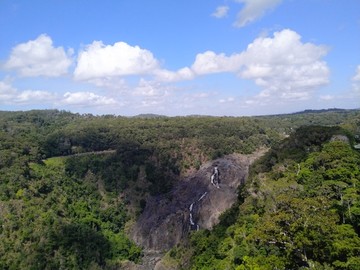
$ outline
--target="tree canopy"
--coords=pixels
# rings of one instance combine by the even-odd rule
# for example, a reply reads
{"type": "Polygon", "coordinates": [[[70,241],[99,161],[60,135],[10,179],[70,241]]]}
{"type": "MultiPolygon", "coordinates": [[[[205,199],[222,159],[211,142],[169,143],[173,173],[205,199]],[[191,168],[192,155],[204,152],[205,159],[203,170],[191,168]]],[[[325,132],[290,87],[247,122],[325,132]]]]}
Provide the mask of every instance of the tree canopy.
{"type": "Polygon", "coordinates": [[[146,205],[146,198],[169,192],[176,181],[199,168],[202,163],[227,154],[236,153],[251,153],[260,148],[271,149],[251,168],[249,180],[239,191],[239,202],[224,214],[219,225],[212,230],[195,233],[187,247],[177,247],[169,254],[193,269],[300,269],[304,267],[316,269],[359,269],[360,246],[359,153],[351,147],[360,141],[360,111],[330,111],[288,115],[249,117],[126,117],[82,115],[56,110],[23,112],[0,112],[0,269],[115,269],[127,260],[137,263],[142,260],[142,250],[128,238],[128,229],[146,205]],[[190,259],[183,259],[182,254],[187,254],[190,259]]]}

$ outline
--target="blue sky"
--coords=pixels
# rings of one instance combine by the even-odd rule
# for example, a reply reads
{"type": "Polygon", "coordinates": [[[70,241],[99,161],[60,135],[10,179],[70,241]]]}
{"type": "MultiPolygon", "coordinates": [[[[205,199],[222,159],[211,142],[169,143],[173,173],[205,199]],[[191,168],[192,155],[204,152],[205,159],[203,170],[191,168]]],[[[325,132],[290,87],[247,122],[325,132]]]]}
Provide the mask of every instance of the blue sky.
{"type": "Polygon", "coordinates": [[[172,116],[197,114],[237,116],[288,113],[309,109],[340,108],[360,108],[360,1],[356,0],[197,0],[146,0],[98,0],[0,0],[0,110],[59,109],[82,113],[125,115],[129,116],[144,113],[154,113],[172,116]]]}

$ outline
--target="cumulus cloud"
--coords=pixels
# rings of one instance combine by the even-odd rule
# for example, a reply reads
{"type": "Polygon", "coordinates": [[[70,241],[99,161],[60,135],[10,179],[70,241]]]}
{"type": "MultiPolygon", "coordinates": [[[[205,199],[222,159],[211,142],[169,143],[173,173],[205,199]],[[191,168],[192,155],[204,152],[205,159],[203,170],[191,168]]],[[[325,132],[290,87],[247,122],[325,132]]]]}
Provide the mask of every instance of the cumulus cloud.
{"type": "Polygon", "coordinates": [[[163,69],[159,69],[154,71],[157,80],[165,82],[173,82],[187,80],[192,80],[198,76],[210,74],[214,73],[229,72],[233,72],[238,71],[242,64],[239,60],[239,54],[228,56],[222,53],[218,54],[212,51],[205,51],[207,52],[197,54],[194,62],[190,67],[186,67],[182,68],[177,71],[171,71],[163,69]]]}
{"type": "Polygon", "coordinates": [[[300,35],[293,31],[287,29],[280,32],[275,32],[273,38],[258,38],[252,43],[248,45],[247,50],[241,53],[241,61],[243,66],[239,73],[240,77],[254,80],[256,84],[265,89],[261,94],[262,97],[270,96],[275,94],[285,99],[305,99],[309,98],[311,91],[317,87],[327,84],[329,80],[329,69],[326,63],[320,59],[327,54],[327,48],[323,46],[319,46],[309,43],[302,43],[300,35]]]}
{"type": "Polygon", "coordinates": [[[313,89],[328,83],[329,69],[326,63],[320,59],[327,54],[327,48],[323,46],[310,43],[303,43],[299,34],[289,29],[286,29],[279,32],[275,32],[273,37],[259,37],[249,44],[244,51],[227,56],[223,53],[217,54],[211,50],[197,55],[191,69],[195,75],[202,75],[223,72],[227,72],[236,73],[240,78],[252,80],[264,90],[257,96],[260,98],[269,98],[275,95],[283,99],[292,99],[301,100],[308,99],[311,95],[313,89]]]}
{"type": "MultiPolygon", "coordinates": [[[[325,46],[302,42],[299,34],[289,29],[285,29],[267,37],[261,36],[249,44],[245,50],[230,55],[208,51],[197,54],[192,65],[173,71],[163,69],[158,61],[150,51],[136,46],[131,46],[123,42],[118,42],[113,45],[105,45],[99,41],[95,41],[79,53],[77,65],[74,74],[75,79],[90,82],[100,87],[124,92],[130,90],[126,83],[126,76],[140,75],[137,87],[131,87],[133,96],[143,97],[148,104],[153,104],[156,98],[162,98],[175,88],[170,89],[166,83],[195,79],[198,76],[217,73],[233,73],[242,79],[253,80],[255,84],[259,86],[261,90],[255,98],[263,102],[276,99],[287,100],[305,100],[311,98],[315,89],[329,82],[329,69],[326,62],[322,60],[328,51],[325,46]]],[[[90,92],[79,92],[75,93],[67,93],[63,101],[67,104],[115,104],[116,100],[94,94],[90,92]]],[[[232,100],[223,100],[220,102],[228,102],[232,100]]]]}
{"type": "Polygon", "coordinates": [[[42,76],[55,77],[66,74],[68,69],[72,63],[71,55],[73,50],[66,52],[63,47],[54,47],[51,38],[45,34],[41,34],[37,39],[28,41],[28,42],[19,44],[12,49],[11,54],[4,66],[5,69],[14,70],[18,72],[21,76],[28,77],[42,76]]]}
{"type": "Polygon", "coordinates": [[[186,80],[190,80],[194,79],[196,74],[195,74],[193,70],[187,67],[183,67],[185,68],[182,68],[177,71],[171,71],[164,69],[160,69],[154,70],[154,74],[157,81],[168,82],[174,82],[186,80]]]}
{"type": "Polygon", "coordinates": [[[105,45],[100,41],[94,41],[93,43],[87,46],[84,50],[79,53],[77,64],[74,74],[75,79],[80,80],[89,80],[97,78],[102,78],[120,76],[151,74],[156,69],[158,69],[159,64],[150,51],[141,48],[137,46],[131,46],[124,42],[118,42],[113,45],[105,45]]]}
{"type": "Polygon", "coordinates": [[[55,100],[56,96],[48,91],[33,90],[29,90],[19,91],[13,87],[10,80],[7,79],[3,81],[0,81],[0,104],[36,104],[40,102],[50,102],[55,100]]]}
{"type": "Polygon", "coordinates": [[[115,105],[119,103],[115,100],[115,99],[103,96],[101,96],[91,92],[66,92],[63,97],[62,103],[65,105],[84,106],[100,106],[115,105]]]}
{"type": "Polygon", "coordinates": [[[243,27],[246,25],[255,21],[264,15],[267,11],[272,9],[282,2],[282,0],[237,0],[237,2],[245,4],[237,16],[237,19],[234,25],[237,27],[243,27]]]}
{"type": "Polygon", "coordinates": [[[239,55],[233,55],[229,57],[222,53],[221,54],[217,54],[211,51],[208,51],[203,53],[197,54],[195,61],[191,67],[194,72],[199,75],[214,73],[225,72],[232,72],[238,70],[241,65],[240,58],[239,60],[239,55]]]}
{"type": "Polygon", "coordinates": [[[0,104],[9,105],[15,105],[48,104],[58,106],[66,106],[89,107],[108,106],[121,105],[118,101],[113,98],[99,95],[91,92],[67,92],[63,95],[59,95],[48,91],[38,90],[27,90],[21,91],[13,87],[11,83],[11,79],[6,79],[0,82],[0,104]]]}
{"type": "Polygon", "coordinates": [[[226,16],[228,12],[229,8],[228,6],[220,6],[216,8],[215,12],[211,14],[213,17],[218,18],[222,18],[226,16]]]}
{"type": "Polygon", "coordinates": [[[321,59],[328,53],[327,47],[310,43],[305,43],[301,41],[301,36],[297,33],[289,29],[285,29],[274,33],[272,37],[259,37],[247,46],[246,50],[228,56],[223,53],[216,53],[212,51],[197,54],[193,63],[190,67],[186,67],[174,72],[166,70],[159,69],[154,72],[157,80],[162,81],[171,82],[181,80],[191,80],[198,76],[210,74],[227,72],[237,74],[240,78],[245,79],[253,80],[262,90],[256,98],[269,99],[276,97],[286,100],[305,100],[310,98],[314,90],[319,87],[325,85],[329,82],[329,69],[326,62],[321,59]]]}
{"type": "Polygon", "coordinates": [[[46,91],[34,90],[27,90],[23,91],[16,96],[14,100],[17,103],[32,103],[36,101],[36,103],[41,102],[45,102],[54,101],[55,99],[55,95],[51,93],[46,91]]]}

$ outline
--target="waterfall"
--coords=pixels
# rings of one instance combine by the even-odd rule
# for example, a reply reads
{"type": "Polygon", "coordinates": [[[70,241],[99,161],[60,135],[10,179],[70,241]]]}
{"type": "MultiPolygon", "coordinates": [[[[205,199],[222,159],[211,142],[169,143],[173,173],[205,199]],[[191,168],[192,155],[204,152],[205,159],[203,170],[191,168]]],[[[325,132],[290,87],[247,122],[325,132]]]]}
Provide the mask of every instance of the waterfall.
{"type": "MultiPolygon", "coordinates": [[[[200,228],[200,226],[196,223],[195,222],[193,218],[193,211],[195,203],[194,201],[189,207],[189,214],[190,228],[195,227],[196,227],[196,230],[199,230],[200,228]]],[[[205,192],[199,197],[200,198],[196,201],[199,202],[207,195],[207,192],[205,192]]]]}

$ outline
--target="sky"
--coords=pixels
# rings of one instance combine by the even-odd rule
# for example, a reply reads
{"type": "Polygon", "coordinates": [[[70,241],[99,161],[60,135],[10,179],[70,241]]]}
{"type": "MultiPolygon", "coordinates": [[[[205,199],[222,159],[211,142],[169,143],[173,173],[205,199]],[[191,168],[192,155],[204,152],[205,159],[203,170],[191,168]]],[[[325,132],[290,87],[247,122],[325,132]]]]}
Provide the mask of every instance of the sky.
{"type": "Polygon", "coordinates": [[[244,116],[289,113],[310,109],[342,108],[347,109],[360,108],[360,0],[142,0],[0,0],[0,110],[58,109],[84,114],[130,116],[149,113],[173,116],[193,115],[244,116]]]}

